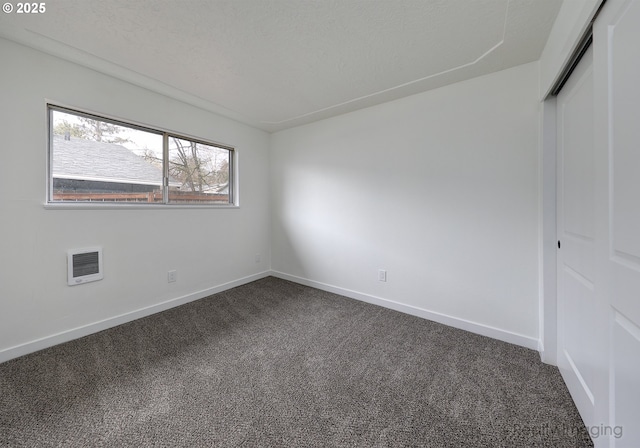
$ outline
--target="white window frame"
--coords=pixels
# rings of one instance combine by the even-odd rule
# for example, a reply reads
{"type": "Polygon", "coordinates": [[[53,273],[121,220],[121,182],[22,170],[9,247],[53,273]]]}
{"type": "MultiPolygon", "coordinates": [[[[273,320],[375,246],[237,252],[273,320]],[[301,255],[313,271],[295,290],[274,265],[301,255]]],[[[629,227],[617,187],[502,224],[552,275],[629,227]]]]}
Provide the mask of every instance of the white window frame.
{"type": "Polygon", "coordinates": [[[47,102],[46,106],[47,114],[47,174],[45,208],[92,208],[96,209],[129,208],[238,208],[237,180],[237,153],[235,147],[161,128],[143,125],[127,120],[113,117],[47,102]],[[53,200],[53,122],[52,118],[54,110],[56,111],[101,121],[112,124],[155,134],[162,136],[163,146],[162,177],[162,202],[147,203],[139,202],[132,203],[115,201],[111,202],[76,201],[53,200]],[[175,138],[227,150],[229,154],[229,160],[228,203],[183,203],[169,202],[169,138],[175,138]]]}

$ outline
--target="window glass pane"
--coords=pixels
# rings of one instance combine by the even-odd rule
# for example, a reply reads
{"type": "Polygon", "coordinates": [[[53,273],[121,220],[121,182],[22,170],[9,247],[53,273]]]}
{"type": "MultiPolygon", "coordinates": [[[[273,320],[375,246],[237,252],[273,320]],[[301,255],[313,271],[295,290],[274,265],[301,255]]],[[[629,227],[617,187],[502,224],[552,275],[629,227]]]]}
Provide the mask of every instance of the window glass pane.
{"type": "Polygon", "coordinates": [[[169,202],[185,204],[204,203],[230,204],[230,150],[176,137],[170,135],[168,143],[169,149],[169,202]]]}
{"type": "Polygon", "coordinates": [[[50,109],[51,117],[51,202],[108,202],[161,203],[163,172],[162,166],[163,150],[163,138],[161,133],[154,133],[116,124],[110,122],[50,109]]]}

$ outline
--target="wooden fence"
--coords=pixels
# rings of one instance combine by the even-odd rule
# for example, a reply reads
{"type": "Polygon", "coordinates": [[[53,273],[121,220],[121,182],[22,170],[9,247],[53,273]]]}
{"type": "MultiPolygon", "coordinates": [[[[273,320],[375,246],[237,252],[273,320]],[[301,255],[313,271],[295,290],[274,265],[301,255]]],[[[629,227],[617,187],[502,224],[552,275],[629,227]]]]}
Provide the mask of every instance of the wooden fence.
{"type": "MultiPolygon", "coordinates": [[[[151,191],[153,192],[131,193],[89,193],[67,192],[53,192],[53,201],[78,202],[119,202],[142,203],[161,203],[163,199],[162,191],[151,191]]],[[[169,202],[176,203],[229,203],[229,196],[226,194],[212,194],[193,192],[169,191],[169,202]]]]}

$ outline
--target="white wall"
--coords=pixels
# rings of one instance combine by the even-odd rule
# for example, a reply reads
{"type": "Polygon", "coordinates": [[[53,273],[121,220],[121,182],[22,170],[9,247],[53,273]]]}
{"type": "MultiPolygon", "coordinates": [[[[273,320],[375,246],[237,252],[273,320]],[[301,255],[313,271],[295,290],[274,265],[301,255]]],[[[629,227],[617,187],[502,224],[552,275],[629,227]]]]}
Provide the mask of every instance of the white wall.
{"type": "Polygon", "coordinates": [[[281,276],[412,313],[533,348],[538,348],[538,152],[539,112],[537,63],[533,63],[271,135],[272,205],[272,268],[281,276]],[[378,268],[388,270],[388,283],[377,281],[378,268]]]}
{"type": "Polygon", "coordinates": [[[211,293],[219,289],[258,277],[268,270],[270,256],[268,158],[269,137],[266,133],[37,51],[0,39],[1,70],[0,137],[2,160],[0,168],[0,361],[211,293]],[[44,208],[46,177],[46,116],[45,99],[60,103],[236,146],[239,158],[239,188],[241,207],[236,209],[169,209],[53,210],[44,208]],[[66,249],[95,245],[104,246],[104,280],[75,287],[66,286],[66,249]],[[178,270],[178,281],[168,285],[166,272],[170,269],[178,270]],[[257,253],[263,255],[260,263],[254,262],[257,253]]]}

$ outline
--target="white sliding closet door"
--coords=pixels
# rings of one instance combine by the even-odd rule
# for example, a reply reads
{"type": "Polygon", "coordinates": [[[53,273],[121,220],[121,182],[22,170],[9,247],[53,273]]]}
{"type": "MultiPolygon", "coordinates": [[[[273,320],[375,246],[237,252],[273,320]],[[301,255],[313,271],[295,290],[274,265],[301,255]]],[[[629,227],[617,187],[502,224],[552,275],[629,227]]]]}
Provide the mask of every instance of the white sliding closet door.
{"type": "Polygon", "coordinates": [[[594,99],[593,52],[589,49],[557,97],[557,151],[558,155],[557,210],[559,247],[558,254],[558,366],[576,404],[587,426],[596,424],[594,412],[595,400],[594,394],[596,358],[594,332],[597,316],[595,289],[595,164],[594,141],[594,99]]]}
{"type": "Polygon", "coordinates": [[[603,321],[606,332],[602,369],[608,374],[602,392],[608,395],[608,406],[599,414],[603,420],[608,417],[609,426],[619,428],[623,437],[609,436],[609,446],[640,448],[640,0],[608,0],[596,21],[594,29],[594,60],[596,139],[596,267],[602,287],[595,288],[600,309],[599,316],[603,321]]]}
{"type": "Polygon", "coordinates": [[[593,24],[593,43],[557,98],[557,210],[559,247],[557,260],[558,278],[558,365],[569,390],[597,447],[640,448],[640,0],[608,0],[593,24]]]}

